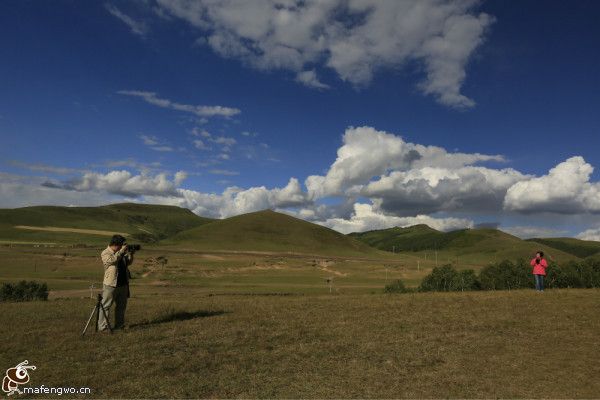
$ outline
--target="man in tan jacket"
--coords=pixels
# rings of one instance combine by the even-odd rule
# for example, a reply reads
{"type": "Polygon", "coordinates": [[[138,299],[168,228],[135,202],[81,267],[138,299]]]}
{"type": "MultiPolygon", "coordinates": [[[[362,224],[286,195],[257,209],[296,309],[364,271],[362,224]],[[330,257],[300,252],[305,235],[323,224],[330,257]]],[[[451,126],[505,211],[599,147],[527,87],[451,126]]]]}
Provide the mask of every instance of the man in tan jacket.
{"type": "MultiPolygon", "coordinates": [[[[114,235],[111,239],[108,247],[101,253],[101,257],[104,268],[104,274],[102,300],[102,304],[108,314],[113,302],[115,305],[115,329],[120,329],[124,328],[125,312],[129,295],[129,279],[130,275],[128,267],[133,261],[133,253],[127,251],[126,239],[120,235],[114,235]]],[[[108,332],[108,322],[101,312],[99,316],[98,327],[99,331],[104,332],[108,332]]]]}

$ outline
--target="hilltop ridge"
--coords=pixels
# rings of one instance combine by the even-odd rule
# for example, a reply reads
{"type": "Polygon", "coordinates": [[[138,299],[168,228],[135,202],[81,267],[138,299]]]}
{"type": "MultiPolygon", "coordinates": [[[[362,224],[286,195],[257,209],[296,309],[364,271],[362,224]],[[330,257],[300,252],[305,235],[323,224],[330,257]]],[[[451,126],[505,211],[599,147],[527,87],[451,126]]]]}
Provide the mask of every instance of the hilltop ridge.
{"type": "Polygon", "coordinates": [[[330,255],[376,255],[378,251],[363,243],[331,229],[285,214],[266,209],[219,220],[181,232],[170,238],[160,243],[164,245],[176,245],[201,250],[244,250],[293,252],[330,255]]]}

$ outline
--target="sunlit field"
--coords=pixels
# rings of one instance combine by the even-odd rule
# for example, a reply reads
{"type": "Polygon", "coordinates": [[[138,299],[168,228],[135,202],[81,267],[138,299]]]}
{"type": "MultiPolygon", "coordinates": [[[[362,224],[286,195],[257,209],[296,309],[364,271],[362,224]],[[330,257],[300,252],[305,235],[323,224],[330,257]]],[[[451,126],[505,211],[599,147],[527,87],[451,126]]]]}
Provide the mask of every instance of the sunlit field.
{"type": "Polygon", "coordinates": [[[6,322],[0,328],[3,340],[0,350],[6,369],[26,359],[38,368],[30,373],[31,385],[90,387],[93,394],[78,397],[126,398],[137,397],[217,397],[221,398],[276,397],[322,398],[327,397],[517,397],[592,398],[600,395],[598,357],[600,291],[596,290],[548,290],[542,294],[533,291],[391,294],[382,293],[386,282],[400,278],[415,286],[434,264],[412,255],[395,254],[396,260],[323,257],[287,254],[165,251],[159,248],[145,248],[136,255],[127,318],[128,329],[108,335],[81,332],[94,305],[93,295],[101,284],[102,268],[98,258],[101,248],[0,246],[2,282],[29,279],[47,282],[51,291],[49,302],[0,303],[6,322]]]}

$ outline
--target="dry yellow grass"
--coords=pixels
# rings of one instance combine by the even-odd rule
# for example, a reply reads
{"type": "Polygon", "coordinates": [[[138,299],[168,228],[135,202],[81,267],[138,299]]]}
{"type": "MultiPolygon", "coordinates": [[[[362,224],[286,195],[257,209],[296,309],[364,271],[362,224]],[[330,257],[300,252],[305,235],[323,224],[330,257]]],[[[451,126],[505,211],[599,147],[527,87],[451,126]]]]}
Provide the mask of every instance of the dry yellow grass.
{"type": "Polygon", "coordinates": [[[600,396],[599,366],[600,348],[596,345],[600,337],[600,290],[553,290],[540,294],[530,291],[392,295],[330,295],[325,296],[233,294],[207,295],[191,290],[177,294],[164,288],[154,294],[136,295],[131,299],[127,316],[130,329],[111,336],[97,335],[78,337],[93,303],[88,299],[64,299],[42,303],[0,304],[0,311],[9,323],[0,325],[0,355],[6,368],[27,359],[39,368],[31,374],[31,385],[91,387],[93,398],[388,398],[410,397],[423,398],[596,398],[600,396]]]}
{"type": "Polygon", "coordinates": [[[4,281],[31,279],[47,282],[55,299],[41,303],[0,304],[5,323],[0,325],[0,368],[8,368],[26,359],[39,368],[31,374],[33,385],[91,387],[91,398],[393,398],[404,397],[435,398],[446,397],[473,398],[509,397],[524,398],[600,398],[600,349],[596,345],[600,339],[600,290],[549,290],[542,294],[531,291],[383,295],[382,290],[388,279],[420,279],[427,271],[411,266],[410,259],[398,254],[398,261],[343,258],[318,258],[287,254],[182,252],[146,247],[136,256],[127,321],[132,327],[113,336],[79,336],[94,303],[89,297],[89,283],[101,284],[102,268],[98,254],[103,249],[10,247],[1,246],[0,278],[4,281]],[[169,260],[164,266],[144,267],[148,260],[164,256],[169,260]],[[332,296],[325,278],[333,277],[333,269],[347,275],[335,276],[332,296]]]}

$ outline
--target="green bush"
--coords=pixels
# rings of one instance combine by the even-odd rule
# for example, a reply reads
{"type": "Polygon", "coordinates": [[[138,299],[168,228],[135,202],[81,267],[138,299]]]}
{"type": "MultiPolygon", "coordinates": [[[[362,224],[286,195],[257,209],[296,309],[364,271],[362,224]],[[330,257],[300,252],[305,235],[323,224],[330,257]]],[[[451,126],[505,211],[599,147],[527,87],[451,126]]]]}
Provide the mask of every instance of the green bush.
{"type": "Polygon", "coordinates": [[[586,260],[582,262],[571,261],[561,266],[551,262],[547,270],[546,286],[550,288],[589,288],[600,287],[600,262],[593,260],[586,260]]]}
{"type": "Polygon", "coordinates": [[[480,272],[479,279],[482,290],[509,290],[534,287],[534,282],[531,273],[531,268],[525,260],[519,260],[515,263],[505,259],[504,261],[484,267],[480,272]]]}
{"type": "Polygon", "coordinates": [[[400,280],[399,279],[385,286],[384,291],[386,293],[406,293],[411,291],[409,289],[405,287],[404,283],[400,280]]]}
{"type": "Polygon", "coordinates": [[[48,288],[46,283],[40,283],[33,281],[26,281],[22,280],[16,284],[8,283],[3,283],[0,289],[0,301],[4,302],[8,302],[10,301],[15,302],[39,300],[47,300],[48,296],[48,288]]]}
{"type": "Polygon", "coordinates": [[[465,291],[480,290],[481,288],[481,284],[474,270],[470,269],[466,269],[468,270],[463,270],[459,272],[457,279],[456,277],[456,282],[454,286],[457,290],[461,291],[465,291]]]}
{"type": "MultiPolygon", "coordinates": [[[[507,260],[484,267],[477,276],[473,270],[456,271],[450,264],[434,268],[431,274],[425,277],[419,287],[419,291],[445,291],[492,290],[511,290],[535,287],[531,265],[524,258],[513,262],[507,260]]],[[[554,262],[549,262],[544,283],[546,288],[595,288],[600,287],[600,259],[590,258],[580,262],[572,261],[560,266],[554,262]]]]}
{"type": "Polygon", "coordinates": [[[464,270],[459,272],[450,265],[446,265],[434,268],[431,274],[430,274],[424,278],[419,288],[420,291],[441,291],[445,292],[452,291],[467,291],[480,289],[480,284],[474,271],[472,270],[464,270]]]}

